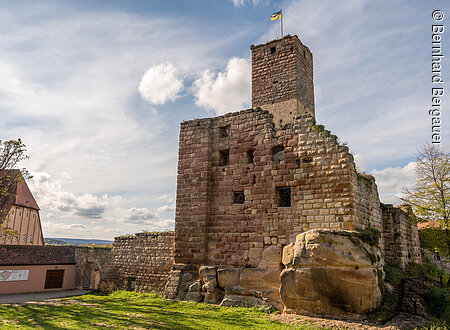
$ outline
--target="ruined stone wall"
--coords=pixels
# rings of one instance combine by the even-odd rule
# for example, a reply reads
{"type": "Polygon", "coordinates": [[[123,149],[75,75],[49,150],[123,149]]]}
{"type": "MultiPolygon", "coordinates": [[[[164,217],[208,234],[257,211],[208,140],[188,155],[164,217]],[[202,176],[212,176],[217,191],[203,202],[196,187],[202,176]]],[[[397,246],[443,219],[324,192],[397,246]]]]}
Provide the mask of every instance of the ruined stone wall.
{"type": "Polygon", "coordinates": [[[403,210],[390,204],[381,204],[383,219],[384,252],[385,256],[385,262],[398,264],[403,267],[410,262],[421,263],[421,258],[418,229],[413,215],[411,211],[407,209],[403,210]]]}
{"type": "Polygon", "coordinates": [[[166,284],[173,261],[174,232],[163,232],[161,233],[140,233],[133,235],[116,237],[113,246],[111,253],[112,261],[112,266],[117,277],[117,284],[120,289],[127,290],[131,289],[131,281],[135,279],[135,291],[144,292],[162,292],[166,284]]]}
{"type": "MultiPolygon", "coordinates": [[[[356,173],[353,158],[346,147],[339,144],[334,136],[315,130],[313,118],[307,115],[298,118],[292,123],[278,129],[274,129],[273,116],[267,111],[251,109],[214,118],[184,122],[181,126],[179,156],[175,242],[175,263],[245,266],[257,266],[261,259],[263,249],[273,245],[281,247],[295,239],[295,235],[309,229],[322,228],[353,230],[361,221],[357,220],[358,191],[355,184],[356,173]],[[279,206],[280,188],[290,188],[291,194],[290,200],[291,206],[279,206]]],[[[364,196],[358,201],[363,204],[364,196]]]]}
{"type": "Polygon", "coordinates": [[[110,247],[93,247],[75,246],[74,249],[76,263],[75,270],[75,280],[74,286],[79,289],[83,289],[84,274],[87,268],[94,271],[96,270],[100,271],[100,283],[111,282],[116,280],[116,274],[112,266],[112,256],[110,247]]]}
{"type": "Polygon", "coordinates": [[[356,173],[357,196],[356,215],[357,227],[365,228],[368,227],[374,228],[382,233],[383,229],[380,203],[377,186],[374,177],[372,176],[359,173],[356,173]]]}

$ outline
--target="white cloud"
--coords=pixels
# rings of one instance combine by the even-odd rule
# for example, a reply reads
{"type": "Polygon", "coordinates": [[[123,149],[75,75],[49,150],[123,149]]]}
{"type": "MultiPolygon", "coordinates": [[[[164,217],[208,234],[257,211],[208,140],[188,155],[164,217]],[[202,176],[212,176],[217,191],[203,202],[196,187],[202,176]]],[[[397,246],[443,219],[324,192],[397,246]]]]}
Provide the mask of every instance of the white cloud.
{"type": "Polygon", "coordinates": [[[250,89],[251,67],[249,61],[246,59],[233,57],[228,61],[225,72],[220,72],[216,75],[209,70],[204,71],[199,79],[194,81],[192,88],[196,97],[196,105],[197,105],[209,110],[213,110],[217,115],[240,110],[250,104],[250,89]]]}
{"type": "Polygon", "coordinates": [[[243,6],[244,2],[244,0],[229,0],[233,2],[234,7],[239,7],[243,6]]]}
{"type": "Polygon", "coordinates": [[[353,154],[354,160],[356,167],[359,172],[363,172],[366,171],[366,162],[361,154],[353,154]]]}
{"type": "Polygon", "coordinates": [[[168,101],[173,101],[180,96],[178,93],[182,90],[183,86],[182,80],[180,78],[176,68],[170,63],[161,63],[161,64],[153,66],[147,70],[141,80],[139,87],[139,91],[144,99],[154,104],[160,105],[165,103],[168,101]]]}
{"type": "Polygon", "coordinates": [[[71,224],[70,227],[72,229],[86,229],[88,228],[84,225],[80,224],[71,224]]]}
{"type": "MultiPolygon", "coordinates": [[[[55,212],[59,212],[63,217],[72,216],[78,216],[84,218],[101,219],[106,208],[112,203],[120,200],[120,197],[109,198],[107,194],[100,197],[87,193],[77,195],[62,188],[62,180],[52,180],[50,174],[43,172],[31,172],[33,177],[29,182],[29,186],[33,193],[35,198],[38,202],[40,207],[55,212]]],[[[49,213],[47,217],[55,217],[54,213],[49,213]]]]}
{"type": "Polygon", "coordinates": [[[174,203],[170,205],[166,205],[162,206],[157,209],[157,213],[173,212],[175,209],[175,203],[174,203]]]}
{"type": "Polygon", "coordinates": [[[148,209],[146,208],[131,208],[127,210],[126,210],[123,215],[121,219],[119,219],[119,222],[129,222],[137,224],[147,224],[152,223],[152,222],[155,218],[155,214],[148,209]]]}
{"type": "Polygon", "coordinates": [[[400,203],[399,199],[402,195],[403,187],[411,187],[415,183],[416,177],[415,170],[416,162],[410,162],[403,167],[387,167],[381,170],[373,170],[369,173],[374,176],[379,190],[381,202],[385,203],[398,204],[400,203]]]}
{"type": "MultiPolygon", "coordinates": [[[[256,6],[262,3],[263,4],[267,5],[269,2],[269,0],[250,0],[247,2],[251,2],[254,6],[256,6]]],[[[229,0],[233,3],[234,7],[238,8],[243,6],[245,2],[245,0],[229,0]]]]}
{"type": "Polygon", "coordinates": [[[173,229],[174,220],[160,217],[160,213],[174,212],[174,204],[160,206],[155,212],[145,207],[136,207],[126,208],[126,205],[132,203],[119,196],[110,197],[106,194],[99,196],[87,193],[77,194],[63,189],[63,180],[54,180],[49,173],[42,172],[30,172],[34,177],[27,182],[41,209],[53,211],[44,215],[40,213],[43,220],[44,236],[49,237],[66,236],[69,232],[71,237],[104,238],[110,238],[111,233],[118,234],[132,233],[144,230],[159,231],[173,229]],[[95,229],[106,227],[113,231],[108,231],[95,229]]]}

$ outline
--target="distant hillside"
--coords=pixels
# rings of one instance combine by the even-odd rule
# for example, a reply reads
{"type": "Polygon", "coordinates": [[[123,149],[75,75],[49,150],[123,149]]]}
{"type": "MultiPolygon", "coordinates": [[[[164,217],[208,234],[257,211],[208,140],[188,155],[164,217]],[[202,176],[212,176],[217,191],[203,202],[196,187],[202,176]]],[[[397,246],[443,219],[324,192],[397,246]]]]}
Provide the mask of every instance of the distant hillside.
{"type": "Polygon", "coordinates": [[[45,244],[54,245],[93,245],[91,244],[98,245],[110,245],[114,242],[109,240],[91,239],[82,239],[62,238],[44,238],[45,244]]]}

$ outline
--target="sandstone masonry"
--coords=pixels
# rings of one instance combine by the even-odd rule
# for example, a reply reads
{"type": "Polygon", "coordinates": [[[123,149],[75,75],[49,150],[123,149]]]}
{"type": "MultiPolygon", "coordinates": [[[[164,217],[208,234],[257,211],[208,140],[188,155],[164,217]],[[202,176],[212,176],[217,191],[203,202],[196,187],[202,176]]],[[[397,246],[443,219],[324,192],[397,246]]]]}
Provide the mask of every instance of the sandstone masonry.
{"type": "MultiPolygon", "coordinates": [[[[368,274],[375,271],[376,276],[365,292],[372,292],[366,298],[368,308],[375,308],[381,296],[376,293],[384,262],[399,263],[402,267],[408,262],[419,260],[417,228],[406,213],[399,209],[381,206],[374,177],[356,172],[353,157],[346,146],[339,143],[336,137],[315,123],[312,55],[296,36],[287,36],[278,40],[252,47],[252,94],[253,108],[212,118],[198,119],[181,123],[180,135],[175,230],[174,264],[166,287],[166,296],[173,298],[243,306],[269,303],[277,307],[287,303],[279,295],[283,247],[294,244],[298,235],[313,230],[322,238],[317,240],[325,247],[310,250],[320,254],[316,258],[325,260],[326,246],[337,240],[329,239],[323,230],[343,235],[360,232],[363,237],[369,236],[372,252],[357,245],[340,255],[351,260],[351,251],[362,251],[360,264],[347,263],[353,269],[348,273],[358,277],[362,266],[368,274]]],[[[321,265],[312,264],[312,272],[328,263],[323,260],[321,265]]],[[[361,307],[349,312],[362,313],[361,307]]],[[[359,244],[354,240],[350,239],[348,244],[359,244]]],[[[287,283],[284,287],[299,286],[287,283]]],[[[290,297],[284,289],[284,297],[290,297]]]]}

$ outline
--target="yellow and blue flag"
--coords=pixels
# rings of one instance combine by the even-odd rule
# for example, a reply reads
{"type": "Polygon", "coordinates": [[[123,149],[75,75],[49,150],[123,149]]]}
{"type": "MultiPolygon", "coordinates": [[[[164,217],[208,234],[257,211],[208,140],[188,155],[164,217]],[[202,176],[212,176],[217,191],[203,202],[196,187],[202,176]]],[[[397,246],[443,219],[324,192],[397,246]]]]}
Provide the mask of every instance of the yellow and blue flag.
{"type": "Polygon", "coordinates": [[[276,12],[271,15],[271,20],[273,21],[277,19],[282,19],[282,12],[281,10],[277,12],[276,12]]]}

